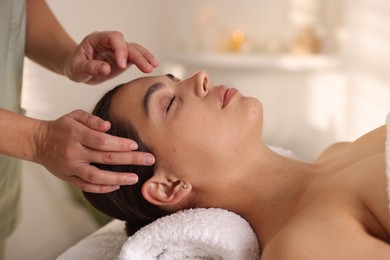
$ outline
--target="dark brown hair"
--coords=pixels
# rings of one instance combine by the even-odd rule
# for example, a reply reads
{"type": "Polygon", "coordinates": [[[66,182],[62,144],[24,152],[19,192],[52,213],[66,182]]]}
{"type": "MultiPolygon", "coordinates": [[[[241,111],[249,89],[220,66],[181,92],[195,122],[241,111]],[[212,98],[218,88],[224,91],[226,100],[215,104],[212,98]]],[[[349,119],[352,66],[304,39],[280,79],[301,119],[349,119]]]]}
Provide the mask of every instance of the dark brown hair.
{"type": "MultiPolygon", "coordinates": [[[[143,198],[141,191],[142,186],[146,180],[153,176],[154,170],[154,166],[120,165],[92,164],[96,167],[103,170],[118,172],[128,172],[137,173],[139,179],[137,184],[133,185],[121,186],[119,190],[104,194],[100,194],[83,192],[86,199],[96,208],[102,212],[114,218],[126,221],[126,233],[130,236],[136,232],[140,228],[161,217],[170,213],[150,203],[143,198]]],[[[112,98],[122,85],[118,85],[106,93],[98,102],[93,110],[92,114],[111,122],[111,129],[106,133],[116,136],[128,138],[136,141],[139,147],[138,151],[151,152],[142,142],[130,122],[125,122],[114,117],[110,111],[112,104],[112,98]]]]}

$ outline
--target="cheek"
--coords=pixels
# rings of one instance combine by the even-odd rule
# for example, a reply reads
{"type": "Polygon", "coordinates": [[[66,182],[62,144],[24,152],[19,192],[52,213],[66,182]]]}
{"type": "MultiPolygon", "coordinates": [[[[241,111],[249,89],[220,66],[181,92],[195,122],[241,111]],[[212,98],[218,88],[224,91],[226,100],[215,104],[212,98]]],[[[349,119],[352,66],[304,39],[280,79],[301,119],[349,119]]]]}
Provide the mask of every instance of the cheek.
{"type": "MultiPolygon", "coordinates": [[[[187,169],[191,169],[191,172],[201,172],[205,173],[212,172],[215,174],[226,171],[231,165],[236,163],[237,159],[246,146],[248,141],[252,141],[248,136],[249,130],[243,129],[241,125],[227,118],[219,118],[216,120],[210,120],[207,118],[196,118],[178,128],[170,135],[167,147],[175,165],[182,165],[187,169]]],[[[250,126],[247,122],[245,126],[250,126]]]]}
{"type": "Polygon", "coordinates": [[[251,98],[245,98],[233,106],[223,111],[198,111],[191,113],[183,113],[182,117],[175,121],[171,128],[174,138],[172,141],[176,140],[186,147],[190,147],[195,151],[208,155],[210,153],[223,155],[238,150],[250,142],[261,138],[263,116],[262,104],[257,99],[251,98]]]}
{"type": "Polygon", "coordinates": [[[220,130],[215,128],[216,126],[215,122],[210,121],[208,117],[196,116],[188,120],[187,119],[185,124],[178,124],[171,128],[169,134],[166,134],[164,151],[160,150],[159,152],[169,164],[174,165],[177,172],[179,172],[187,177],[194,178],[210,172],[216,172],[220,167],[221,158],[226,157],[226,145],[228,142],[228,134],[220,135],[220,130]]]}

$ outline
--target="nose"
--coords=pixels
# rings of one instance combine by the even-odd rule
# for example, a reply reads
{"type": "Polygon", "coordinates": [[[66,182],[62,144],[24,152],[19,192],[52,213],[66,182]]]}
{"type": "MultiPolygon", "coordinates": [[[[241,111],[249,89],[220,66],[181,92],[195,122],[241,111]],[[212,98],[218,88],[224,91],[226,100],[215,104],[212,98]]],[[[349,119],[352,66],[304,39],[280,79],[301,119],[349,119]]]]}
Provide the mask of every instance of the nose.
{"type": "Polygon", "coordinates": [[[206,71],[200,70],[194,76],[196,84],[195,85],[195,93],[197,96],[202,98],[206,96],[208,93],[210,89],[209,77],[206,71]]]}

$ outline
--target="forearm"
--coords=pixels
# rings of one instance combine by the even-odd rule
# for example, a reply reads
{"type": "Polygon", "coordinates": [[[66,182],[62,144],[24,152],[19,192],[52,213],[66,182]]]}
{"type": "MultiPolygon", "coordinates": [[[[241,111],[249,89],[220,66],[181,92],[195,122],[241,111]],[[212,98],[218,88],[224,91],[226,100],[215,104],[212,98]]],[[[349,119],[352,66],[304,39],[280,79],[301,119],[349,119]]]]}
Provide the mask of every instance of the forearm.
{"type": "Polygon", "coordinates": [[[36,135],[37,131],[40,127],[42,121],[31,118],[14,113],[0,108],[0,127],[1,131],[0,138],[0,154],[4,154],[10,156],[25,160],[34,161],[36,160],[36,135]]]}
{"type": "Polygon", "coordinates": [[[64,74],[64,66],[68,57],[76,49],[76,44],[60,24],[44,0],[26,0],[26,16],[27,22],[26,45],[26,56],[46,68],[52,71],[62,75],[64,74]]]}

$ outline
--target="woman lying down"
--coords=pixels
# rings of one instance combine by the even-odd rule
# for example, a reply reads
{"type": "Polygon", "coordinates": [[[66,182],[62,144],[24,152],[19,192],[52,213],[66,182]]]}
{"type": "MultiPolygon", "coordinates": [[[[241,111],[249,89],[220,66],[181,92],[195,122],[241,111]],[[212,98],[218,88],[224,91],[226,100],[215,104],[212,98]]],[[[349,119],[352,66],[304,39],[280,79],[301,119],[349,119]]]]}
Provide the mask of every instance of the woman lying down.
{"type": "Polygon", "coordinates": [[[236,89],[212,85],[206,73],[201,71],[186,79],[180,80],[171,75],[156,76],[140,78],[114,88],[101,99],[94,110],[94,114],[112,122],[110,133],[136,140],[140,150],[153,153],[157,159],[153,167],[126,165],[122,166],[96,165],[102,169],[138,173],[139,183],[132,186],[124,186],[108,194],[97,194],[85,193],[86,198],[98,209],[112,217],[127,221],[127,231],[130,236],[141,227],[167,214],[190,208],[223,208],[240,215],[248,221],[256,233],[262,252],[262,260],[277,259],[390,259],[390,221],[388,203],[385,154],[385,126],[379,127],[351,143],[337,143],[324,150],[313,164],[285,157],[273,152],[262,140],[263,107],[259,100],[241,95],[236,89]]]}

